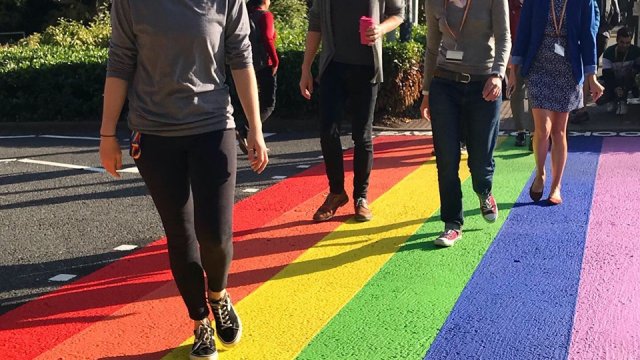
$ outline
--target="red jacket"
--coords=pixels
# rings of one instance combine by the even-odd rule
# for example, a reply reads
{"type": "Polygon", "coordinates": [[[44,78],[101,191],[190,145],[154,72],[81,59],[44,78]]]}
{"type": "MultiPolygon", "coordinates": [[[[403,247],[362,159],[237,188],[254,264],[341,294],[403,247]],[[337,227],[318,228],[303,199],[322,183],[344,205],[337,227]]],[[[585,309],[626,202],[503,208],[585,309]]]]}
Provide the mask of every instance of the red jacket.
{"type": "Polygon", "coordinates": [[[515,44],[518,26],[520,18],[520,15],[524,0],[508,0],[510,20],[510,26],[512,45],[515,44]]]}
{"type": "MultiPolygon", "coordinates": [[[[272,67],[279,67],[279,59],[276,50],[275,42],[276,40],[276,34],[274,22],[274,18],[272,13],[268,11],[264,11],[260,21],[256,25],[260,27],[260,33],[264,35],[264,42],[268,56],[268,65],[272,67]]],[[[251,11],[256,9],[250,9],[251,11]]]]}

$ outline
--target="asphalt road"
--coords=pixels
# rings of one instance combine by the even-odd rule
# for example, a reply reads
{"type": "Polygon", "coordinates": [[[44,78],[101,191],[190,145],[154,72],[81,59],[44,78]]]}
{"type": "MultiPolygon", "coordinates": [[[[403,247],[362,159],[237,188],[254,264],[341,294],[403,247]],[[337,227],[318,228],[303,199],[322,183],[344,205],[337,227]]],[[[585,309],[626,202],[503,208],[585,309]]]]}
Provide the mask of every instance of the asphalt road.
{"type": "MultiPolygon", "coordinates": [[[[58,274],[69,274],[81,277],[131,252],[115,250],[120,245],[133,245],[141,247],[164,236],[161,223],[141,178],[137,173],[122,173],[122,178],[117,181],[99,169],[98,142],[94,132],[64,132],[69,138],[49,137],[26,132],[22,133],[11,132],[11,136],[0,136],[0,266],[0,315],[65,283],[49,280],[58,274]],[[89,169],[75,169],[68,166],[83,166],[89,169]]],[[[262,175],[257,175],[250,170],[246,157],[239,152],[236,202],[254,193],[246,190],[263,189],[310,166],[321,162],[320,145],[315,133],[276,133],[267,138],[270,154],[270,164],[262,175]]],[[[133,162],[124,151],[124,168],[133,168],[133,162]]],[[[124,149],[127,145],[127,134],[123,132],[119,136],[124,149]]],[[[350,139],[347,135],[343,139],[344,146],[350,146],[350,139]]]]}

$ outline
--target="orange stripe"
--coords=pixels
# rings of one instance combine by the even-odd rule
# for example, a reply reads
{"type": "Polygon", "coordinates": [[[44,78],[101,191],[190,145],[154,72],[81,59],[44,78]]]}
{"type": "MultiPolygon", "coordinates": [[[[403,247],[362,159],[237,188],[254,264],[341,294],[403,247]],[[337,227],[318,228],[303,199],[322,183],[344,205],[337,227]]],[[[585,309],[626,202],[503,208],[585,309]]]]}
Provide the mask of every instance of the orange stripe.
{"type": "MultiPolygon", "coordinates": [[[[236,205],[236,221],[234,225],[239,234],[235,243],[235,256],[229,280],[229,288],[235,300],[239,301],[339,225],[338,220],[308,227],[310,216],[325,196],[318,192],[327,188],[323,168],[319,166],[287,180],[236,205]],[[281,211],[294,208],[280,217],[281,211]],[[278,216],[275,221],[265,222],[278,216]]],[[[164,281],[151,289],[147,289],[144,297],[129,297],[126,306],[111,307],[105,312],[103,308],[93,309],[105,315],[94,317],[84,324],[84,332],[70,338],[44,354],[42,358],[72,357],[93,358],[122,355],[133,355],[137,358],[155,358],[176,346],[190,333],[190,326],[184,306],[166,270],[163,275],[164,281]]],[[[426,160],[425,140],[413,138],[402,137],[393,139],[378,139],[376,143],[377,155],[370,198],[377,197],[426,160]]],[[[27,340],[23,340],[18,346],[23,359],[27,340]]],[[[114,290],[107,298],[115,300],[123,296],[114,290]]],[[[80,292],[77,301],[83,303],[85,299],[80,292]]],[[[59,327],[65,332],[67,325],[64,321],[59,327]]],[[[168,268],[163,257],[161,269],[168,268]]],[[[74,334],[83,329],[76,326],[74,334]]],[[[132,274],[138,274],[137,268],[133,268],[132,274]]],[[[351,214],[348,209],[340,212],[351,214]]],[[[347,182],[352,181],[349,175],[347,182]]]]}

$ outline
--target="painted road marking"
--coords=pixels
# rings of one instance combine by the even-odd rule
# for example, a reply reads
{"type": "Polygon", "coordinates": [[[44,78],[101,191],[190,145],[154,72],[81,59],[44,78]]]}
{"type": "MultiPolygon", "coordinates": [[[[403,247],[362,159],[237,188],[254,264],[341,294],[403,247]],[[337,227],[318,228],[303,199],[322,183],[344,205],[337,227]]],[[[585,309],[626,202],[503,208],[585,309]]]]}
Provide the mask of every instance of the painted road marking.
{"type": "MultiPolygon", "coordinates": [[[[375,218],[370,222],[360,223],[352,221],[342,224],[286,267],[274,277],[236,305],[245,325],[243,345],[225,353],[225,359],[289,359],[294,357],[308,342],[360,289],[394,253],[397,248],[438,208],[438,201],[426,203],[404,200],[413,197],[424,199],[431,198],[437,193],[436,163],[429,162],[411,173],[371,203],[375,218]],[[296,314],[296,320],[292,321],[291,314],[296,314]]],[[[183,346],[177,351],[169,355],[165,359],[184,358],[183,346]]],[[[194,339],[188,339],[181,346],[192,343],[194,339]]],[[[399,171],[392,168],[385,171],[399,171]]]]}
{"type": "Polygon", "coordinates": [[[113,250],[118,251],[129,251],[137,248],[139,246],[135,245],[124,244],[114,248],[113,250]]]}
{"type": "MultiPolygon", "coordinates": [[[[135,166],[133,166],[131,167],[118,170],[117,171],[117,172],[122,173],[130,173],[139,174],[139,169],[135,166]]],[[[102,167],[102,169],[104,173],[104,169],[102,167]]]]}
{"type": "MultiPolygon", "coordinates": [[[[496,152],[496,171],[493,190],[501,209],[498,221],[488,225],[480,216],[477,197],[473,191],[471,179],[463,183],[465,222],[463,239],[452,248],[443,249],[433,246],[433,240],[444,229],[438,213],[429,218],[407,241],[354,298],[335,316],[296,358],[301,359],[421,359],[438,332],[483,255],[500,228],[530,175],[533,159],[530,152],[510,146],[499,146],[496,152]]],[[[412,197],[413,201],[426,203],[438,200],[436,194],[435,199],[412,197]]],[[[468,173],[468,168],[461,162],[461,173],[468,173]]]]}
{"type": "MultiPolygon", "coordinates": [[[[513,210],[510,216],[465,288],[437,337],[429,349],[425,359],[442,359],[455,357],[461,359],[566,359],[570,339],[585,239],[587,229],[595,176],[602,139],[581,137],[571,140],[568,159],[563,179],[563,197],[565,201],[561,206],[543,206],[544,204],[531,204],[528,193],[528,183],[518,200],[520,206],[513,210]]],[[[547,179],[547,195],[551,179],[549,175],[547,179]]]]}
{"type": "Polygon", "coordinates": [[[18,162],[50,166],[68,168],[82,170],[94,172],[104,172],[105,170],[101,168],[97,168],[93,167],[61,163],[57,162],[44,161],[40,160],[27,159],[21,159],[17,160],[18,162]]]}
{"type": "MultiPolygon", "coordinates": [[[[37,349],[53,349],[40,355],[42,359],[69,357],[81,354],[87,358],[126,356],[130,358],[158,358],[179,344],[190,331],[184,308],[167,272],[165,251],[157,251],[157,256],[142,256],[138,253],[118,265],[132,267],[135,260],[145,264],[128,275],[115,273],[115,265],[102,279],[82,280],[18,309],[32,308],[28,316],[12,316],[16,311],[0,316],[0,346],[3,354],[40,354],[37,349]],[[20,339],[35,338],[43,339],[43,344],[20,345],[20,339]],[[154,327],[141,333],[135,324],[154,323],[154,327]],[[69,305],[65,312],[53,305],[58,301],[69,305]],[[113,284],[113,279],[134,279],[134,282],[113,284]],[[152,338],[153,342],[129,341],[129,339],[152,338]],[[163,313],[162,322],[157,321],[158,312],[163,313]],[[156,271],[150,269],[151,264],[160,265],[156,271]],[[52,342],[60,345],[51,347],[52,342]]],[[[465,193],[465,209],[475,215],[467,218],[465,238],[452,249],[436,251],[424,246],[442,228],[435,217],[418,230],[338,314],[328,324],[335,328],[342,312],[357,323],[332,338],[326,337],[324,328],[315,338],[330,338],[324,345],[329,354],[345,354],[344,358],[386,358],[379,355],[390,354],[387,358],[416,358],[426,350],[431,326],[424,328],[422,322],[411,320],[438,317],[433,309],[445,312],[442,321],[446,318],[446,300],[457,296],[448,275],[459,267],[471,266],[482,253],[474,243],[478,241],[489,244],[499,230],[496,225],[480,225],[476,201],[467,182],[465,193]],[[363,312],[368,311],[374,322],[345,310],[353,310],[362,293],[372,295],[377,307],[358,306],[363,312]],[[451,269],[441,262],[443,276],[426,277],[420,264],[437,267],[437,263],[425,260],[447,258],[451,269]],[[393,276],[399,276],[399,259],[415,267],[416,275],[393,283],[393,276]],[[379,316],[389,311],[389,305],[401,310],[402,321],[395,323],[379,316]],[[461,251],[461,263],[451,264],[451,253],[461,251]],[[376,285],[377,276],[383,277],[391,287],[387,289],[376,285]],[[372,357],[358,357],[363,347],[370,347],[372,357]],[[351,341],[352,350],[346,350],[351,334],[356,340],[351,341]],[[387,334],[402,334],[401,340],[395,339],[387,334]],[[419,340],[415,342],[405,342],[404,336],[419,340]],[[424,308],[428,311],[413,311],[424,308]]],[[[272,202],[265,201],[269,190],[292,179],[285,180],[236,205],[243,217],[264,221],[262,225],[255,223],[237,225],[237,255],[242,268],[235,266],[230,277],[230,290],[237,304],[272,275],[264,275],[282,268],[267,262],[274,257],[298,258],[312,242],[304,238],[318,234],[295,234],[306,227],[325,236],[332,224],[309,224],[309,216],[324,197],[317,189],[310,190],[309,181],[326,186],[322,166],[315,166],[313,178],[306,177],[289,189],[281,188],[289,195],[272,202]],[[276,211],[284,211],[287,215],[275,221],[270,215],[276,211]],[[290,197],[306,203],[293,206],[287,202],[290,197]]],[[[531,155],[523,151],[497,153],[498,170],[502,163],[509,175],[497,175],[495,190],[505,194],[505,188],[522,190],[522,184],[512,172],[530,171],[532,167],[531,155]]],[[[389,166],[391,171],[373,176],[376,182],[386,180],[384,176],[400,170],[417,160],[403,156],[398,163],[375,162],[383,168],[389,166]]],[[[350,206],[345,206],[334,223],[342,223],[346,214],[351,212],[350,206]]],[[[190,347],[189,343],[175,352],[184,357],[190,347]]],[[[538,338],[535,346],[546,346],[547,339],[538,338]]],[[[497,195],[499,203],[510,202],[506,196],[497,195]]],[[[631,182],[638,177],[625,172],[631,182]]],[[[309,358],[306,349],[299,358],[309,358]]],[[[222,354],[233,356],[235,349],[222,354]]],[[[505,341],[502,346],[509,347],[513,343],[505,341]]],[[[595,153],[589,149],[582,149],[583,153],[595,153]]],[[[512,214],[516,214],[523,208],[517,207],[512,214]]],[[[589,204],[582,211],[589,212],[589,204]]],[[[335,244],[321,242],[328,247],[335,244]]],[[[238,349],[245,346],[246,338],[238,349]]],[[[575,160],[572,153],[568,161],[575,160]]],[[[632,311],[626,316],[636,316],[632,311]]]]}
{"type": "Polygon", "coordinates": [[[40,135],[39,137],[43,138],[62,139],[81,140],[100,140],[100,137],[95,137],[75,136],[71,136],[53,135],[40,135]]]}
{"type": "Polygon", "coordinates": [[[0,139],[20,139],[29,138],[33,138],[38,137],[35,135],[21,135],[17,136],[0,136],[0,139]]]}
{"type": "MultiPolygon", "coordinates": [[[[3,353],[17,353],[23,358],[41,354],[41,359],[67,357],[71,353],[82,353],[84,358],[97,358],[125,356],[136,358],[158,358],[181,343],[192,331],[190,322],[186,317],[184,305],[178,294],[168,268],[164,241],[158,241],[87,277],[58,291],[44,301],[35,301],[0,317],[0,329],[7,328],[11,331],[0,331],[0,345],[5,344],[3,353]],[[24,326],[24,318],[38,313],[39,319],[30,326],[24,326]],[[25,347],[22,341],[43,336],[41,342],[25,347]],[[97,320],[90,322],[74,322],[76,318],[97,320]],[[140,328],[140,323],[152,323],[156,326],[140,328]],[[126,282],[115,283],[110,280],[127,278],[126,282]],[[60,313],[65,315],[63,321],[56,321],[60,313]],[[48,325],[44,319],[52,317],[54,321],[48,325]],[[141,338],[151,338],[155,341],[136,341],[141,338]],[[158,322],[158,313],[162,313],[163,322],[158,322]],[[90,309],[82,307],[86,302],[92,305],[90,309]]],[[[313,224],[309,219],[324,198],[327,189],[326,176],[321,165],[310,169],[271,186],[266,190],[241,201],[234,206],[234,261],[231,266],[228,288],[236,303],[262,285],[343,222],[349,207],[341,208],[335,221],[313,224]]],[[[377,180],[369,187],[369,197],[373,201],[422,164],[431,148],[430,140],[419,138],[381,138],[374,143],[378,156],[371,176],[377,180]]],[[[345,181],[351,183],[353,178],[350,166],[352,154],[347,153],[345,181]]],[[[179,358],[186,358],[184,352],[179,358]]]]}
{"type": "MultiPolygon", "coordinates": [[[[106,171],[104,168],[100,167],[99,168],[80,165],[68,164],[63,163],[46,161],[29,159],[25,158],[26,159],[9,159],[4,161],[18,161],[18,162],[34,164],[49,166],[60,167],[88,171],[92,172],[105,173],[106,171]]],[[[139,174],[139,171],[137,167],[133,166],[128,168],[117,170],[118,173],[130,173],[139,174]]],[[[0,160],[1,163],[4,160],[0,160]]]]}
{"type": "Polygon", "coordinates": [[[5,163],[12,162],[18,160],[15,158],[11,159],[0,159],[0,163],[5,163]]]}
{"type": "Polygon", "coordinates": [[[638,184],[640,177],[640,143],[637,139],[623,138],[608,138],[604,140],[596,178],[594,200],[591,210],[582,269],[569,356],[570,360],[593,359],[640,359],[640,282],[638,278],[640,271],[640,230],[637,221],[640,211],[640,188],[638,184]]]}
{"type": "Polygon", "coordinates": [[[288,177],[286,176],[272,176],[271,179],[278,180],[286,179],[288,177]]]}
{"type": "Polygon", "coordinates": [[[301,169],[306,169],[311,167],[311,165],[299,165],[295,167],[301,169]]]}
{"type": "Polygon", "coordinates": [[[260,189],[254,188],[249,188],[241,190],[246,193],[255,193],[260,191],[260,189]]]}
{"type": "Polygon", "coordinates": [[[49,281],[60,282],[66,282],[76,277],[76,275],[70,274],[59,274],[55,276],[48,279],[49,281]]]}

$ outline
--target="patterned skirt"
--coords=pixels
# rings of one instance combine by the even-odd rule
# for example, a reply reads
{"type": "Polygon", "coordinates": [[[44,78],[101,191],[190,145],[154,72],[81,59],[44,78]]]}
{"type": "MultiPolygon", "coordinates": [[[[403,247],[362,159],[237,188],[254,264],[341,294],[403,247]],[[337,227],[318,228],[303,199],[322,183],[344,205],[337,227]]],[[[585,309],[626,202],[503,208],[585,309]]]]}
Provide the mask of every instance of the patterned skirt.
{"type": "Polygon", "coordinates": [[[563,57],[554,52],[554,45],[559,38],[549,36],[545,36],[542,44],[540,47],[525,81],[528,88],[529,102],[530,108],[535,108],[549,110],[557,112],[568,112],[583,107],[583,96],[582,85],[578,85],[572,73],[571,63],[568,58],[568,50],[566,44],[566,37],[560,37],[560,44],[565,48],[565,56],[563,57]]]}

